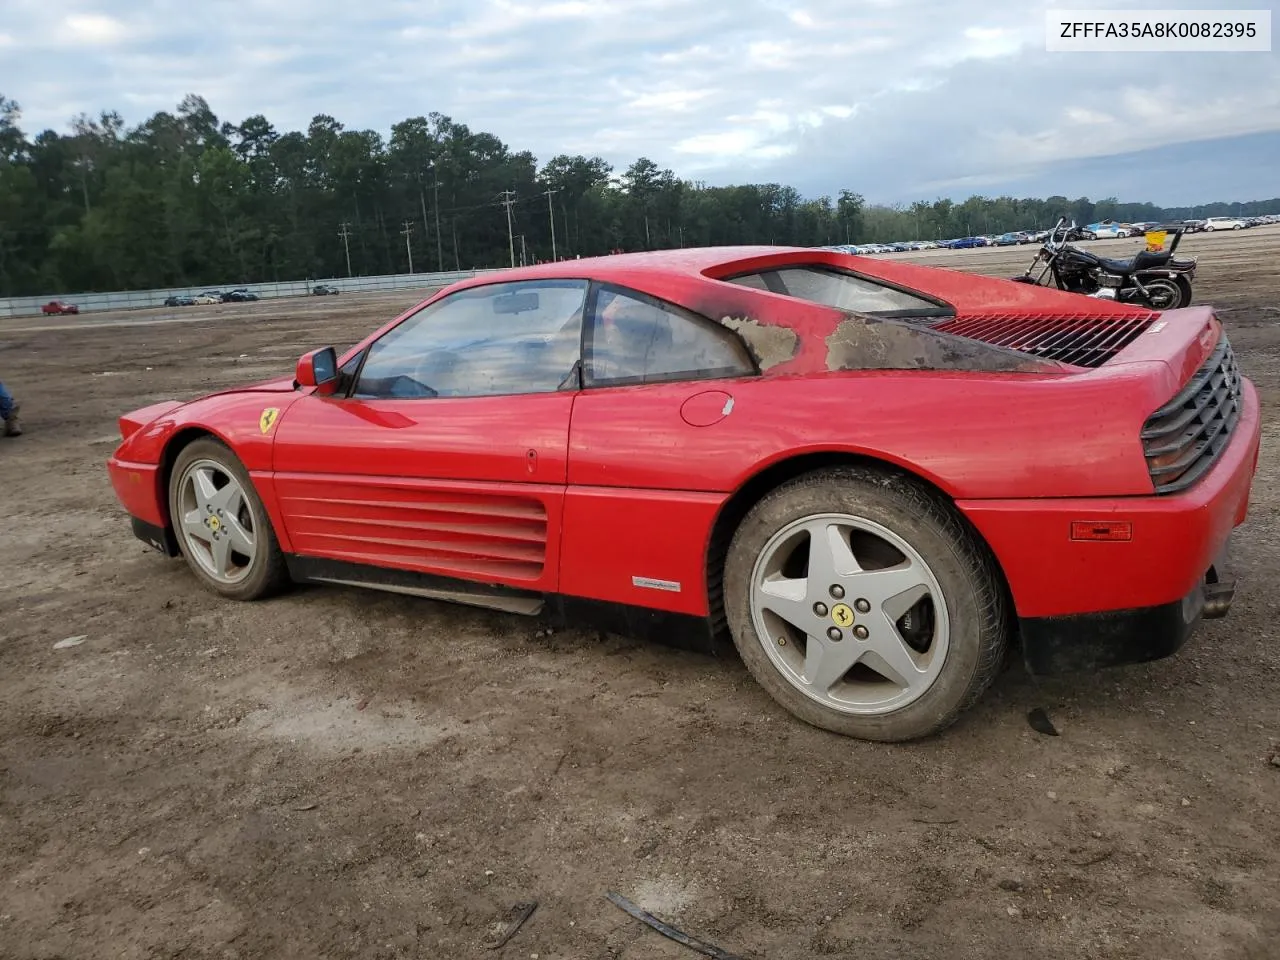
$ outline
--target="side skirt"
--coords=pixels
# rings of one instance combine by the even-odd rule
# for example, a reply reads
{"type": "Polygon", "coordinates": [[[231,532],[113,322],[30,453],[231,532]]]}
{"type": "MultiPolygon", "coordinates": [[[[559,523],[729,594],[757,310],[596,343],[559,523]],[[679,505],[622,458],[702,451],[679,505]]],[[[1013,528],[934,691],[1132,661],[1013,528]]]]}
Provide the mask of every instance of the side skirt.
{"type": "Polygon", "coordinates": [[[292,554],[285,554],[290,577],[297,582],[308,582],[360,587],[481,607],[530,616],[539,616],[545,605],[544,594],[518,590],[500,585],[474,583],[409,571],[292,554]]]}
{"type": "Polygon", "coordinates": [[[590,628],[638,640],[714,656],[727,654],[727,644],[716,641],[708,618],[555,594],[543,594],[495,584],[484,584],[416,572],[292,554],[285,554],[289,572],[293,581],[358,587],[473,606],[532,617],[541,616],[555,626],[568,629],[590,628]]]}

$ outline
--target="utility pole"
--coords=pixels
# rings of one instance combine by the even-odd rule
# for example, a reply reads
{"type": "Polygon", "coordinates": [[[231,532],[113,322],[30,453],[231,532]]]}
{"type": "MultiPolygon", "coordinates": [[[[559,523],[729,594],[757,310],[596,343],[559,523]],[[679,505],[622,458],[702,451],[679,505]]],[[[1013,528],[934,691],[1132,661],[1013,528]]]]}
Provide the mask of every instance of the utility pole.
{"type": "Polygon", "coordinates": [[[557,259],[556,250],[555,227],[554,211],[552,204],[552,196],[559,190],[548,189],[545,193],[548,200],[548,206],[551,232],[552,260],[554,263],[557,259]]]}
{"type": "Polygon", "coordinates": [[[520,234],[521,244],[521,251],[520,264],[522,267],[526,265],[527,261],[525,238],[524,234],[520,234]]]}
{"type": "Polygon", "coordinates": [[[343,220],[341,225],[342,229],[338,231],[338,236],[342,237],[342,249],[347,252],[347,277],[351,276],[351,244],[347,242],[351,235],[351,231],[347,230],[347,221],[343,220]]]}
{"type": "Polygon", "coordinates": [[[424,238],[429,238],[430,234],[430,224],[427,217],[427,209],[425,203],[425,193],[420,185],[420,198],[424,228],[424,238]]]}
{"type": "MultiPolygon", "coordinates": [[[[435,171],[435,159],[431,163],[431,187],[435,193],[434,201],[435,207],[435,269],[444,274],[444,248],[440,240],[440,177],[435,171]]],[[[426,221],[426,211],[421,217],[426,221]]],[[[422,229],[429,229],[424,222],[422,229]]]]}
{"type": "Polygon", "coordinates": [[[440,223],[439,190],[440,185],[434,161],[431,165],[433,177],[435,222],[437,244],[437,261],[438,269],[442,272],[444,272],[440,223]]]}
{"type": "Polygon", "coordinates": [[[405,237],[406,249],[408,255],[409,273],[413,273],[413,265],[410,238],[413,226],[412,220],[404,220],[402,223],[402,229],[401,233],[405,237]]]}
{"type": "Polygon", "coordinates": [[[514,246],[514,239],[511,210],[514,203],[516,195],[514,191],[510,190],[501,192],[504,198],[502,202],[506,207],[509,237],[509,243],[510,263],[513,269],[515,265],[514,246]]]}

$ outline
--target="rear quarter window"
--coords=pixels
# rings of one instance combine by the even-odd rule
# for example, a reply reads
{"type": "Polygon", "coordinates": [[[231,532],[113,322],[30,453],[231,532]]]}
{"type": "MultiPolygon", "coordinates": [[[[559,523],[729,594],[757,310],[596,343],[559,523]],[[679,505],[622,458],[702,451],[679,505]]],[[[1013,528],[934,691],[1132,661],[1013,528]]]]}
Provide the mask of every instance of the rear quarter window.
{"type": "Polygon", "coordinates": [[[917,293],[825,266],[800,265],[763,270],[728,278],[728,282],[821,304],[840,310],[885,317],[914,317],[931,318],[952,316],[954,312],[948,305],[917,293]]]}

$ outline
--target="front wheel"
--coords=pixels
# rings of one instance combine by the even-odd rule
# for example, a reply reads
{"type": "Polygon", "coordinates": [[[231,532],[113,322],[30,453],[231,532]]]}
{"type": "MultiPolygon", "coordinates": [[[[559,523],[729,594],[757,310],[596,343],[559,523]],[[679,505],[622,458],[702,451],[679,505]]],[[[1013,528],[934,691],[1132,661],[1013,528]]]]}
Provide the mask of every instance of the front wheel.
{"type": "Polygon", "coordinates": [[[245,468],[228,446],[210,436],[190,442],[178,455],[170,478],[169,501],[170,516],[185,559],[198,580],[209,589],[230,599],[253,600],[275,593],[289,581],[284,558],[265,509],[245,468]]]}
{"type": "Polygon", "coordinates": [[[850,467],[812,472],[775,489],[752,508],[734,534],[724,566],[725,615],[737,649],[756,681],[787,711],[815,726],[853,738],[900,742],[926,736],[948,727],[990,685],[1002,662],[1008,639],[1005,596],[1000,575],[989,552],[947,503],[911,479],[850,467]]]}

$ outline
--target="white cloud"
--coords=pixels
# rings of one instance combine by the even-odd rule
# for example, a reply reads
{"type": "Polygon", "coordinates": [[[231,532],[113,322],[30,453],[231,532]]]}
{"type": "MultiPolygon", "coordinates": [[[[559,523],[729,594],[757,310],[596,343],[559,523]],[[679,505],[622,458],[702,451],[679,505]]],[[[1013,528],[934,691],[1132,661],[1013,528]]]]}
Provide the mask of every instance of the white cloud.
{"type": "Polygon", "coordinates": [[[107,46],[117,44],[128,36],[129,31],[124,23],[110,16],[102,14],[74,14],[66,17],[63,23],[71,41],[82,44],[107,46]]]}
{"type": "Polygon", "coordinates": [[[701,90],[672,89],[634,95],[627,104],[631,109],[659,112],[687,112],[698,102],[710,95],[709,91],[701,90]]]}
{"type": "Polygon", "coordinates": [[[1280,58],[1276,56],[1046,54],[1041,14],[1048,0],[987,0],[982,5],[946,0],[360,0],[112,0],[89,0],[72,10],[43,0],[6,0],[4,94],[22,103],[25,129],[64,128],[73,113],[119,109],[132,124],[194,92],[204,95],[220,118],[234,122],[261,112],[280,129],[304,129],[314,113],[329,113],[350,128],[388,129],[401,118],[438,111],[545,159],[562,152],[600,153],[621,169],[642,154],[683,174],[718,182],[764,178],[788,182],[816,195],[848,186],[873,198],[909,198],[947,184],[1008,183],[1066,161],[1280,128],[1280,58]],[[67,45],[76,50],[75,70],[65,67],[67,45]]]}

